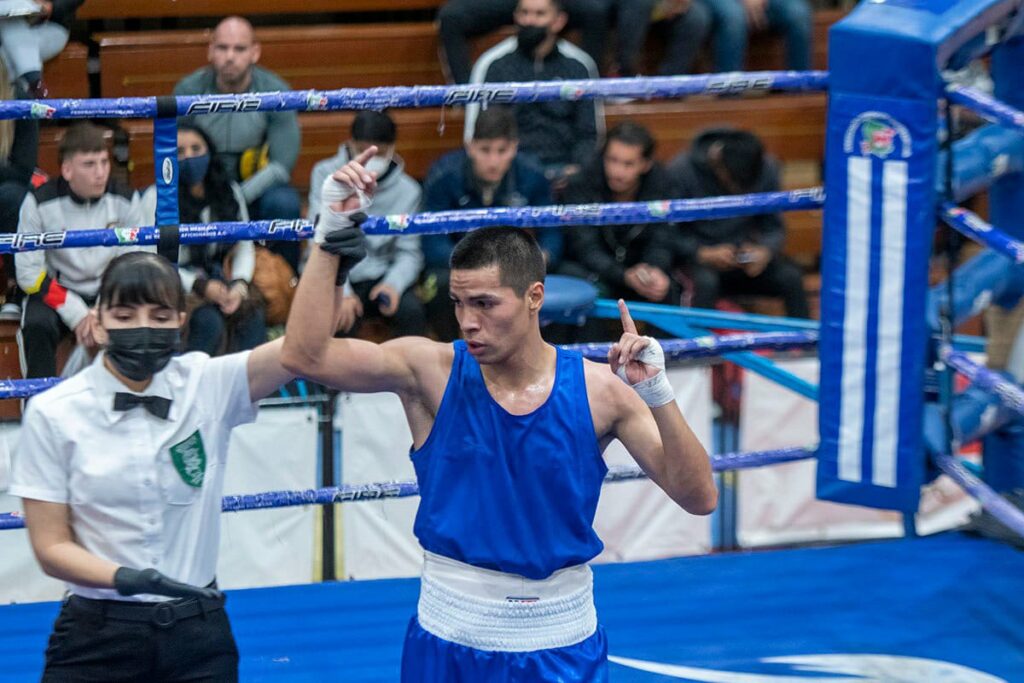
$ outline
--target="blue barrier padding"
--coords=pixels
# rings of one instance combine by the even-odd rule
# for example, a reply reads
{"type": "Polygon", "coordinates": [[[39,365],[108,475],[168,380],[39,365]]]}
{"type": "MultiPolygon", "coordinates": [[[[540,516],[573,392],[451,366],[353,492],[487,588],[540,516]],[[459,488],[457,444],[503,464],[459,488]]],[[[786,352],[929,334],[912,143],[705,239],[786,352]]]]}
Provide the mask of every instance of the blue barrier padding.
{"type": "MultiPolygon", "coordinates": [[[[411,497],[420,495],[416,481],[396,481],[365,484],[355,484],[298,491],[274,491],[255,494],[231,495],[222,497],[222,511],[226,512],[308,505],[318,505],[411,497]]],[[[714,471],[722,471],[758,467],[807,459],[814,457],[814,450],[806,448],[795,447],[765,451],[712,455],[710,458],[714,471]]],[[[611,482],[643,479],[648,476],[639,467],[622,466],[609,469],[604,481],[611,482]]],[[[24,528],[24,519],[20,513],[1,513],[0,518],[0,530],[24,528]]]]}
{"type": "MultiPolygon", "coordinates": [[[[989,188],[1001,178],[1020,173],[1024,168],[1024,129],[1012,129],[1000,125],[990,124],[977,129],[953,143],[953,179],[952,188],[955,202],[961,202],[989,188]]],[[[937,163],[935,187],[937,195],[943,195],[945,188],[946,163],[943,149],[937,163]]]]}
{"type": "Polygon", "coordinates": [[[982,219],[970,210],[947,203],[941,207],[940,216],[945,223],[959,232],[998,252],[1018,265],[1024,264],[1024,243],[982,219]]]}
{"type": "MultiPolygon", "coordinates": [[[[275,111],[321,111],[435,107],[475,103],[492,104],[531,103],[610,98],[666,99],[695,95],[721,95],[755,91],[770,92],[820,92],[827,88],[828,74],[820,71],[795,72],[767,71],[684,76],[669,76],[610,79],[399,87],[382,87],[365,89],[311,90],[220,95],[175,96],[178,116],[275,111]]],[[[0,102],[0,119],[131,118],[156,118],[158,113],[156,97],[131,97],[112,99],[76,99],[22,100],[0,102]]]]}
{"type": "Polygon", "coordinates": [[[540,314],[540,324],[559,323],[582,325],[593,307],[598,295],[597,288],[588,280],[578,277],[550,274],[544,280],[545,288],[543,305],[540,314]]]}
{"type": "MultiPolygon", "coordinates": [[[[985,249],[955,269],[953,279],[953,304],[949,311],[956,326],[987,309],[992,303],[1011,310],[1024,295],[1024,269],[999,252],[992,249],[985,249]]],[[[929,292],[927,308],[928,325],[935,335],[940,333],[940,313],[948,297],[948,283],[942,282],[933,286],[929,292]]]]}
{"type": "Polygon", "coordinates": [[[822,271],[822,302],[821,359],[820,444],[817,493],[819,498],[906,512],[916,512],[924,473],[921,426],[924,405],[922,387],[931,342],[926,320],[929,257],[935,228],[936,180],[940,133],[936,99],[946,91],[940,71],[979,49],[978,37],[1004,25],[1019,8],[1018,0],[945,0],[923,4],[914,0],[895,0],[891,2],[862,3],[830,30],[830,91],[826,149],[826,197],[822,271]]]}

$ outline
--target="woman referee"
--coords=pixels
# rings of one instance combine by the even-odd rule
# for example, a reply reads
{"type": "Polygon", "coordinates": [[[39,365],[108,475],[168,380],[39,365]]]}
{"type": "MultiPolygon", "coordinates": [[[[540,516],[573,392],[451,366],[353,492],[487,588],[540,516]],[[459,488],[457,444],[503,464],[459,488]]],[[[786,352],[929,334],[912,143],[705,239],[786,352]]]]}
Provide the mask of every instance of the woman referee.
{"type": "Polygon", "coordinates": [[[102,277],[96,314],[106,336],[106,348],[89,368],[28,402],[9,491],[23,499],[25,520],[35,554],[44,572],[66,582],[69,591],[48,643],[43,681],[237,681],[238,654],[215,575],[225,462],[232,427],[255,420],[256,402],[293,377],[278,362],[281,340],[243,352],[212,359],[202,352],[175,356],[180,346],[179,331],[185,319],[185,294],[175,268],[164,258],[142,251],[122,255],[111,262],[102,277]]]}

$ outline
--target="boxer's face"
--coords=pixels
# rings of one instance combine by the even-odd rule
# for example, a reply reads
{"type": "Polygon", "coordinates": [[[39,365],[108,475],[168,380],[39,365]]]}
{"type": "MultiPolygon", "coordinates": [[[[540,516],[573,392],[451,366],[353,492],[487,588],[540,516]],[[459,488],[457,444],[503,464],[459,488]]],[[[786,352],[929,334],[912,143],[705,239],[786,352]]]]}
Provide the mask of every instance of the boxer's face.
{"type": "Polygon", "coordinates": [[[521,348],[524,339],[537,324],[537,316],[543,301],[544,285],[540,281],[530,286],[523,295],[518,295],[512,287],[502,284],[499,266],[495,265],[474,269],[453,269],[450,274],[449,293],[455,307],[455,313],[469,352],[482,364],[499,363],[521,348]]]}

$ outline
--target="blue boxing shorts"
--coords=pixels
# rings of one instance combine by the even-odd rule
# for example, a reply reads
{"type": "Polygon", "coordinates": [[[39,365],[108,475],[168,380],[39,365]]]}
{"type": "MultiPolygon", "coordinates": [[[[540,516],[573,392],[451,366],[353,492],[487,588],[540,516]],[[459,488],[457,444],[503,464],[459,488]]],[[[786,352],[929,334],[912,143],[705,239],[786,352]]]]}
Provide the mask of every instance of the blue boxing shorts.
{"type": "Polygon", "coordinates": [[[491,651],[479,650],[445,640],[423,629],[414,616],[408,626],[403,652],[401,672],[401,683],[606,683],[608,679],[607,642],[604,630],[600,626],[591,636],[579,643],[564,647],[523,652],[491,651]]]}

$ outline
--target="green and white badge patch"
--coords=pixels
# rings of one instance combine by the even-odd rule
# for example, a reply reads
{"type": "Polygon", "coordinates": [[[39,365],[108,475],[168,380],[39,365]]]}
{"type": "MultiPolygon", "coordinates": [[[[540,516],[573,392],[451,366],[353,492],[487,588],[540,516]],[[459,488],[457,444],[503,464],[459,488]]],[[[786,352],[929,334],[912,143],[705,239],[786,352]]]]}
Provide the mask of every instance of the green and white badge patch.
{"type": "Polygon", "coordinates": [[[186,439],[170,447],[171,457],[176,469],[184,482],[191,487],[200,488],[204,480],[207,459],[200,431],[198,429],[186,439]]]}

